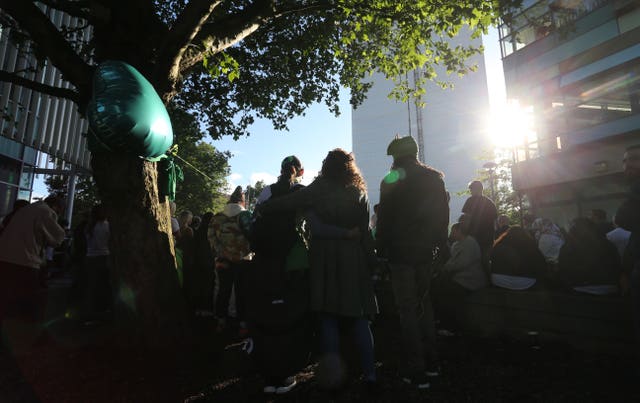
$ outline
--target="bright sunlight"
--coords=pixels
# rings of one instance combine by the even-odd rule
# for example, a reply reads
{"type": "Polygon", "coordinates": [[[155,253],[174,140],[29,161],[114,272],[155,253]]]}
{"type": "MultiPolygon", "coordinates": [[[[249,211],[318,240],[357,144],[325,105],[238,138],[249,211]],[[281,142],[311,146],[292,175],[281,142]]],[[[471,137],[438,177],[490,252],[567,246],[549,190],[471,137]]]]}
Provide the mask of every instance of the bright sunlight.
{"type": "Polygon", "coordinates": [[[498,148],[512,148],[523,145],[526,142],[535,141],[536,137],[533,121],[533,107],[522,107],[517,100],[509,100],[492,111],[489,126],[490,137],[494,145],[498,148]]]}

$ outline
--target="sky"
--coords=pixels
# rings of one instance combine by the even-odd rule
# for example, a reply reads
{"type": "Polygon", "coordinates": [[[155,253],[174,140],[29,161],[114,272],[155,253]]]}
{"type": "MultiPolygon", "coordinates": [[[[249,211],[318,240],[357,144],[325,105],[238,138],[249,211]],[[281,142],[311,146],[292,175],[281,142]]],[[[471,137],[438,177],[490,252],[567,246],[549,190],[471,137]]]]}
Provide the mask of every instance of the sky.
{"type": "MultiPolygon", "coordinates": [[[[351,108],[349,102],[349,93],[347,89],[343,89],[340,94],[340,105],[341,115],[337,117],[330,113],[325,105],[315,104],[307,112],[305,116],[298,117],[289,122],[289,131],[275,131],[269,121],[259,119],[250,129],[251,136],[234,141],[231,137],[211,142],[218,150],[231,152],[233,156],[230,160],[231,174],[228,178],[230,190],[239,185],[245,187],[263,179],[268,184],[273,183],[278,176],[281,161],[288,155],[295,155],[299,157],[305,169],[303,183],[307,184],[311,182],[321,167],[322,162],[328,151],[338,147],[352,152],[351,127],[351,108]]],[[[492,121],[499,121],[498,117],[507,105],[497,31],[493,29],[483,38],[491,112],[497,117],[492,121]]]]}
{"type": "Polygon", "coordinates": [[[340,116],[335,117],[324,104],[315,104],[308,109],[305,115],[292,119],[288,124],[289,131],[276,131],[269,120],[257,120],[250,128],[250,136],[235,141],[230,137],[211,142],[218,150],[231,152],[233,156],[230,160],[231,174],[228,178],[230,187],[252,185],[262,179],[267,185],[275,182],[280,170],[280,164],[286,156],[295,155],[300,159],[305,170],[303,183],[309,184],[320,170],[322,162],[328,151],[337,148],[342,148],[348,151],[352,150],[351,131],[351,109],[348,90],[344,89],[340,93],[340,116]]]}

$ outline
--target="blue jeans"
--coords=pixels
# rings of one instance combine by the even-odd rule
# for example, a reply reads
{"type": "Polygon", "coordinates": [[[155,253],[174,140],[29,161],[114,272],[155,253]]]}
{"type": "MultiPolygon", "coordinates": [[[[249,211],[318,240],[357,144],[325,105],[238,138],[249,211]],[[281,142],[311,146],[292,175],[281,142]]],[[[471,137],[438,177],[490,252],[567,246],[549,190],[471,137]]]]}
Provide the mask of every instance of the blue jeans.
{"type": "Polygon", "coordinates": [[[422,372],[429,366],[434,365],[437,358],[435,344],[435,326],[433,310],[430,293],[432,270],[431,265],[426,263],[412,264],[404,264],[390,262],[390,269],[393,292],[399,316],[403,344],[406,356],[406,371],[411,372],[422,372]]]}
{"type": "Polygon", "coordinates": [[[323,354],[331,353],[335,354],[339,354],[339,320],[349,320],[354,334],[355,342],[359,350],[363,374],[366,381],[376,381],[373,337],[370,330],[369,324],[369,320],[363,317],[348,318],[330,314],[320,314],[320,325],[322,349],[323,354]]]}

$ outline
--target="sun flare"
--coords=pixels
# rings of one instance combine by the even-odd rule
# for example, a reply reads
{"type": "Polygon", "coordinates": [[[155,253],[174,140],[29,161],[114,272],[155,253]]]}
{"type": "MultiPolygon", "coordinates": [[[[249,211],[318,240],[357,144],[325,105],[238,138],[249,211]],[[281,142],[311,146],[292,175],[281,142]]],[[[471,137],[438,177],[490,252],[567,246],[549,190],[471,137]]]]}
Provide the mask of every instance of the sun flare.
{"type": "Polygon", "coordinates": [[[510,100],[493,110],[491,114],[491,120],[489,125],[490,131],[490,136],[494,145],[499,148],[513,148],[535,140],[536,137],[534,129],[533,118],[533,109],[531,106],[525,107],[521,106],[517,100],[510,100]]]}

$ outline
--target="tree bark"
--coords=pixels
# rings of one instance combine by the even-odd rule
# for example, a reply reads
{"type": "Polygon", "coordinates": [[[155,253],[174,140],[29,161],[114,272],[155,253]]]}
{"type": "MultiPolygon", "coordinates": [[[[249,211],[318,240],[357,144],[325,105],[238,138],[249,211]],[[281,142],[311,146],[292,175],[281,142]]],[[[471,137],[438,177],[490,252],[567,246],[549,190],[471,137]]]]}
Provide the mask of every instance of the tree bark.
{"type": "Polygon", "coordinates": [[[120,338],[125,344],[164,347],[183,340],[188,335],[185,305],[178,281],[168,202],[158,199],[157,176],[156,164],[135,156],[106,153],[93,153],[92,162],[93,174],[103,201],[108,210],[111,229],[110,249],[112,253],[112,267],[113,289],[115,297],[114,312],[120,338]]]}

